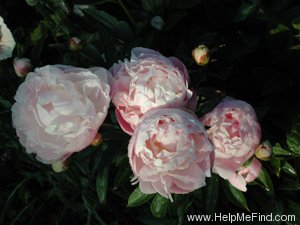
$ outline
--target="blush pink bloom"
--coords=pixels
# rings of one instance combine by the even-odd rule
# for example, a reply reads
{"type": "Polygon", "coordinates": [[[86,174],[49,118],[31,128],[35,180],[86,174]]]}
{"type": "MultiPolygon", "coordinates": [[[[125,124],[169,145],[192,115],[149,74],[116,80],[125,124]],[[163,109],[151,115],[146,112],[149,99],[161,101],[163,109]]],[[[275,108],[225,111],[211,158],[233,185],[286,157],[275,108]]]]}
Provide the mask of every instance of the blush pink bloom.
{"type": "Polygon", "coordinates": [[[131,167],[135,176],[134,180],[139,183],[140,190],[144,193],[148,194],[157,192],[163,196],[172,200],[171,193],[184,194],[205,186],[205,177],[210,177],[211,161],[212,146],[208,139],[204,126],[199,121],[196,116],[185,110],[179,109],[154,109],[145,114],[132,136],[128,148],[128,154],[131,167]]]}
{"type": "Polygon", "coordinates": [[[254,158],[249,166],[244,167],[243,164],[254,155],[255,151],[259,145],[261,137],[261,129],[256,117],[255,111],[253,109],[249,104],[243,101],[226,99],[216,106],[214,110],[200,119],[203,124],[209,128],[207,131],[210,139],[214,146],[214,154],[215,158],[212,171],[218,174],[223,178],[228,180],[235,187],[242,191],[246,191],[246,183],[253,181],[258,176],[261,166],[260,162],[254,158]]]}
{"type": "Polygon", "coordinates": [[[115,80],[113,85],[112,100],[116,108],[116,115],[120,125],[125,132],[131,135],[138,124],[141,118],[148,110],[156,108],[168,108],[166,107],[179,108],[192,106],[196,105],[192,101],[196,101],[196,98],[192,98],[193,92],[188,88],[189,76],[185,66],[177,58],[173,57],[168,58],[153,50],[139,47],[133,49],[130,61],[126,59],[122,62],[120,61],[110,69],[115,80]]]}
{"type": "Polygon", "coordinates": [[[11,57],[12,55],[12,53],[16,43],[10,30],[5,23],[2,17],[0,15],[0,61],[11,57]]]}
{"type": "Polygon", "coordinates": [[[110,74],[108,71],[102,68],[96,68],[86,69],[60,65],[55,65],[35,69],[35,71],[28,74],[25,81],[18,89],[15,98],[16,102],[12,108],[12,114],[13,124],[20,139],[21,144],[25,146],[27,152],[36,154],[38,160],[44,163],[49,164],[60,160],[64,160],[73,153],[82,150],[92,142],[100,126],[106,117],[110,101],[110,87],[108,81],[110,74]]]}

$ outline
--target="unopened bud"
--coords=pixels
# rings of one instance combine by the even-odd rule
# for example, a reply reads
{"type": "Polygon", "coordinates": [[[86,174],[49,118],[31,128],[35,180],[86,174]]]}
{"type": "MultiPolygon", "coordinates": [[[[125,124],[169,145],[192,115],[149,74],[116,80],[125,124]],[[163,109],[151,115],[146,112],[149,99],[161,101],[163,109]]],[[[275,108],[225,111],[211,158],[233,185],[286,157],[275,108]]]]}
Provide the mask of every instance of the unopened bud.
{"type": "Polygon", "coordinates": [[[15,58],[13,63],[15,72],[19,77],[24,78],[32,69],[32,64],[30,59],[26,58],[15,58]]]}
{"type": "Polygon", "coordinates": [[[156,29],[160,31],[163,29],[165,23],[162,17],[158,16],[156,16],[152,18],[151,21],[151,26],[156,29]]]}
{"type": "Polygon", "coordinates": [[[61,161],[57,161],[51,164],[53,170],[57,173],[58,173],[62,172],[68,169],[68,162],[66,161],[59,160],[61,161]]]}
{"type": "Polygon", "coordinates": [[[95,147],[101,144],[102,142],[102,136],[98,133],[97,133],[92,142],[91,145],[95,147]]]}
{"type": "Polygon", "coordinates": [[[272,146],[270,142],[269,141],[265,141],[261,144],[260,144],[255,153],[255,156],[259,159],[265,161],[269,160],[270,157],[272,152],[272,146]]]}
{"type": "Polygon", "coordinates": [[[210,58],[209,53],[209,49],[204,45],[199,45],[199,46],[195,48],[192,52],[192,55],[197,64],[202,66],[207,64],[209,62],[210,58]]]}
{"type": "Polygon", "coordinates": [[[82,49],[83,45],[82,47],[82,41],[80,39],[76,37],[72,37],[69,42],[69,49],[75,51],[82,49]]]}

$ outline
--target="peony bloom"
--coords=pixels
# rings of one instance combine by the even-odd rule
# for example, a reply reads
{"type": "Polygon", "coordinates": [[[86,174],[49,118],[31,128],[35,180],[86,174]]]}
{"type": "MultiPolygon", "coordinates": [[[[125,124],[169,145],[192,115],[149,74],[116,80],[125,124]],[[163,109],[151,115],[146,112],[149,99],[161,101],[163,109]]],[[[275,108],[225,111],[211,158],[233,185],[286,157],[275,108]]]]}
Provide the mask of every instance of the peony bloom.
{"type": "Polygon", "coordinates": [[[18,76],[22,78],[26,77],[26,76],[32,69],[32,64],[30,59],[26,58],[15,58],[13,64],[15,72],[18,76]]]}
{"type": "Polygon", "coordinates": [[[115,79],[113,86],[112,101],[116,107],[116,115],[122,129],[128,134],[132,134],[139,122],[141,117],[150,109],[171,107],[176,108],[186,107],[189,103],[189,100],[193,101],[196,98],[192,98],[193,92],[188,88],[189,76],[185,67],[178,59],[174,57],[166,58],[156,51],[144,48],[134,48],[132,51],[132,55],[129,62],[126,58],[124,62],[120,62],[116,64],[110,69],[115,79]]]}
{"type": "Polygon", "coordinates": [[[13,124],[20,139],[21,144],[25,146],[28,153],[35,153],[38,160],[44,163],[50,164],[60,160],[64,160],[73,153],[82,150],[90,144],[96,135],[99,128],[106,116],[110,100],[108,79],[110,75],[108,71],[102,68],[85,69],[59,65],[36,68],[35,71],[28,74],[25,81],[18,89],[15,98],[16,102],[12,108],[12,114],[13,124]]]}
{"type": "Polygon", "coordinates": [[[214,146],[215,159],[212,171],[218,174],[223,178],[228,180],[231,184],[242,191],[246,191],[246,183],[255,179],[259,172],[261,165],[258,160],[254,159],[248,167],[243,166],[245,162],[253,156],[260,142],[261,134],[260,126],[257,120],[255,112],[249,104],[243,101],[237,100],[231,100],[225,99],[211,112],[202,117],[201,120],[204,125],[209,127],[208,132],[209,137],[214,146]]]}
{"type": "Polygon", "coordinates": [[[10,30],[8,28],[4,22],[3,18],[0,15],[0,61],[11,57],[12,55],[13,50],[15,46],[15,41],[10,30]]]}
{"type": "Polygon", "coordinates": [[[199,188],[205,185],[205,177],[210,177],[211,161],[212,146],[209,141],[204,127],[194,115],[182,109],[168,109],[155,109],[150,111],[145,114],[132,136],[128,148],[128,153],[130,164],[136,179],[142,192],[149,194],[158,192],[159,194],[172,200],[171,193],[184,194],[199,188]]]}

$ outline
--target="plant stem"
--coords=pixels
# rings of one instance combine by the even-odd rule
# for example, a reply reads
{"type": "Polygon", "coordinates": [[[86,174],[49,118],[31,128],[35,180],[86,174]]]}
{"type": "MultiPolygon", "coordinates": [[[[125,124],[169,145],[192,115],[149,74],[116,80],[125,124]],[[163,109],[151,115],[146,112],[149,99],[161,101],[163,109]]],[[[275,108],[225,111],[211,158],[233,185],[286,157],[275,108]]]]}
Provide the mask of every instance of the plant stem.
{"type": "Polygon", "coordinates": [[[122,1],[123,0],[118,0],[119,3],[122,8],[130,20],[133,24],[135,26],[136,26],[136,22],[135,21],[126,7],[122,1]]]}

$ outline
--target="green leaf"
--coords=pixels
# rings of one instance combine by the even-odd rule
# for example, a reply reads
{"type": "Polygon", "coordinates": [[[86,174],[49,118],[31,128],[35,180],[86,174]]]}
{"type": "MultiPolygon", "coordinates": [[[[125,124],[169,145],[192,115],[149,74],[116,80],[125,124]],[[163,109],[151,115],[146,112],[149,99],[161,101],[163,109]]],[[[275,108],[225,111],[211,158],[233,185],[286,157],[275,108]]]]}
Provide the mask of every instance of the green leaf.
{"type": "Polygon", "coordinates": [[[295,215],[295,217],[296,221],[289,221],[291,222],[287,224],[295,225],[298,225],[297,221],[299,221],[300,217],[300,204],[291,200],[292,199],[286,199],[285,206],[285,214],[295,215]]]}
{"type": "Polygon", "coordinates": [[[294,126],[291,131],[287,134],[287,143],[289,147],[290,150],[295,153],[295,154],[300,155],[300,119],[299,119],[300,117],[298,116],[296,121],[294,122],[294,126]]]}
{"type": "Polygon", "coordinates": [[[219,186],[219,176],[215,174],[212,174],[211,178],[207,179],[207,183],[206,187],[207,187],[206,195],[205,207],[208,214],[212,214],[215,212],[218,200],[219,186]]]}
{"type": "Polygon", "coordinates": [[[163,0],[143,0],[141,1],[142,7],[146,12],[151,13],[158,15],[162,14],[162,9],[163,11],[164,4],[163,0]]]}
{"type": "Polygon", "coordinates": [[[33,6],[37,5],[40,1],[41,0],[25,0],[25,1],[29,6],[33,6]]]}
{"type": "Polygon", "coordinates": [[[281,190],[292,191],[299,191],[300,189],[300,182],[298,180],[284,179],[281,184],[281,185],[277,188],[281,190]]]}
{"type": "Polygon", "coordinates": [[[184,9],[189,9],[194,7],[200,4],[201,2],[202,4],[202,0],[188,0],[190,1],[182,0],[172,0],[172,4],[170,6],[174,8],[181,9],[181,10],[184,9]]]}
{"type": "Polygon", "coordinates": [[[300,32],[300,17],[298,17],[296,18],[291,21],[293,28],[299,32],[300,32]]]}
{"type": "Polygon", "coordinates": [[[272,35],[275,35],[286,32],[289,32],[289,28],[285,25],[280,23],[275,25],[274,25],[270,31],[268,32],[272,35]]]}
{"type": "Polygon", "coordinates": [[[96,162],[97,167],[100,169],[108,166],[113,162],[114,158],[118,156],[120,152],[120,148],[121,150],[124,149],[126,147],[126,143],[122,142],[114,141],[109,141],[108,143],[108,147],[105,149],[99,162],[96,162]]]}
{"type": "Polygon", "coordinates": [[[292,43],[292,37],[290,29],[285,24],[281,23],[271,23],[269,29],[269,31],[267,37],[267,43],[269,47],[270,50],[279,57],[281,58],[284,53],[292,43]]]}
{"type": "Polygon", "coordinates": [[[246,199],[243,193],[239,190],[232,186],[227,180],[223,180],[223,182],[224,190],[226,194],[230,201],[239,207],[240,207],[249,211],[249,210],[246,199]]]}
{"type": "Polygon", "coordinates": [[[240,7],[237,12],[236,17],[234,19],[235,22],[240,22],[246,20],[248,16],[252,14],[257,10],[259,3],[259,1],[257,0],[253,0],[249,1],[242,1],[242,3],[240,7]]]}
{"type": "Polygon", "coordinates": [[[12,105],[9,101],[5,99],[0,96],[0,106],[1,104],[4,108],[9,109],[10,109],[12,105]]]}
{"type": "Polygon", "coordinates": [[[97,10],[93,8],[88,8],[90,9],[84,10],[85,13],[91,17],[97,22],[104,26],[105,27],[114,35],[123,40],[132,40],[133,36],[133,32],[129,25],[124,21],[120,21],[115,17],[102,10],[97,10]]]}
{"type": "Polygon", "coordinates": [[[156,217],[164,217],[166,215],[168,208],[169,199],[168,199],[164,197],[157,193],[152,201],[151,208],[152,215],[156,217]]]}
{"type": "MultiPolygon", "coordinates": [[[[174,200],[176,204],[170,204],[169,206],[169,210],[173,205],[176,209],[176,213],[178,217],[178,225],[184,224],[186,217],[186,210],[191,206],[192,202],[190,198],[188,197],[191,195],[182,195],[176,194],[174,200]]],[[[169,211],[170,213],[170,210],[169,211]]]]}
{"type": "MultiPolygon", "coordinates": [[[[284,211],[283,212],[284,208],[283,203],[280,199],[271,199],[266,202],[265,203],[265,214],[270,214],[272,213],[274,215],[282,215],[284,211]]],[[[277,221],[273,220],[275,221],[270,221],[270,224],[274,225],[278,225],[282,224],[281,221],[277,221]]]]}
{"type": "Polygon", "coordinates": [[[145,203],[151,199],[154,195],[155,194],[145,194],[142,192],[141,191],[139,187],[137,187],[130,195],[128,199],[127,207],[135,207],[143,205],[145,203]]]}
{"type": "Polygon", "coordinates": [[[132,172],[131,171],[127,155],[126,154],[126,158],[125,156],[118,165],[117,164],[118,169],[117,173],[115,175],[113,187],[113,189],[116,189],[122,184],[126,181],[129,183],[129,178],[132,172]]]}
{"type": "Polygon", "coordinates": [[[269,161],[272,167],[273,171],[276,175],[278,177],[280,176],[281,168],[281,160],[275,157],[271,157],[269,161]]]}
{"type": "Polygon", "coordinates": [[[169,218],[156,218],[151,215],[147,214],[147,215],[137,218],[137,220],[140,222],[137,224],[152,225],[162,225],[171,224],[171,222],[169,218]]]}
{"type": "Polygon", "coordinates": [[[274,186],[271,178],[267,171],[262,167],[260,172],[257,178],[256,177],[256,181],[260,182],[263,185],[265,190],[267,191],[269,195],[273,197],[275,193],[274,192],[274,186]]]}
{"type": "Polygon", "coordinates": [[[278,143],[276,143],[274,147],[273,145],[272,152],[272,154],[275,156],[290,156],[294,155],[293,153],[286,150],[282,148],[280,144],[278,143]]]}
{"type": "Polygon", "coordinates": [[[41,21],[38,26],[39,27],[36,27],[30,35],[31,44],[34,45],[35,45],[44,38],[47,34],[48,29],[47,26],[44,21],[41,21]]]}
{"type": "Polygon", "coordinates": [[[291,176],[296,177],[297,177],[297,173],[296,172],[292,165],[288,162],[286,161],[283,166],[282,169],[284,172],[291,176]]]}
{"type": "Polygon", "coordinates": [[[107,193],[108,185],[108,181],[109,171],[108,167],[105,167],[99,174],[96,180],[96,189],[99,200],[102,205],[105,204],[107,193]]]}
{"type": "Polygon", "coordinates": [[[119,36],[122,40],[129,41],[133,40],[133,32],[129,25],[124,21],[119,21],[117,24],[117,29],[119,36]]]}

